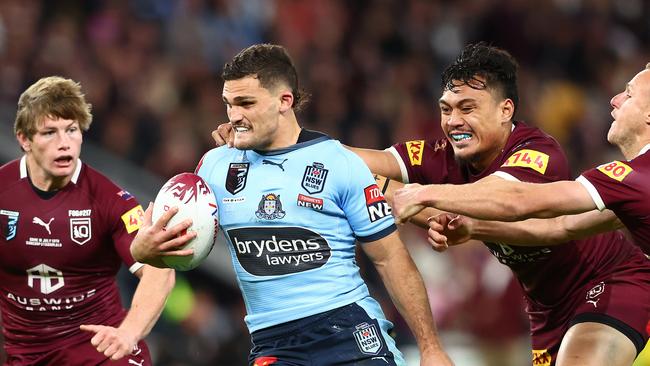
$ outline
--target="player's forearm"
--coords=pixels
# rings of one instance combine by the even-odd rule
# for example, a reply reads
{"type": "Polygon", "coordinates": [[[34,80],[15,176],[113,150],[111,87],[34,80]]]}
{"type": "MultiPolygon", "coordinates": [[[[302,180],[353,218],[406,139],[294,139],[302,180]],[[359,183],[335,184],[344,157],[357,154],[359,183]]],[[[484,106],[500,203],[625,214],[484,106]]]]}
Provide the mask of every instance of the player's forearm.
{"type": "Polygon", "coordinates": [[[385,263],[376,263],[377,269],[394,304],[409,326],[416,339],[420,351],[424,354],[432,354],[444,352],[438,338],[436,329],[426,291],[422,278],[406,249],[402,247],[393,253],[385,263]]]}
{"type": "Polygon", "coordinates": [[[436,185],[424,186],[419,193],[418,199],[421,204],[442,210],[461,214],[483,220],[516,221],[532,218],[548,218],[568,214],[572,214],[589,210],[589,196],[586,201],[582,198],[579,202],[575,200],[576,196],[570,181],[541,184],[537,184],[499,180],[492,180],[465,185],[436,185]]]}
{"type": "Polygon", "coordinates": [[[558,224],[558,219],[530,219],[525,221],[513,222],[487,221],[479,220],[475,221],[472,228],[472,239],[522,246],[533,246],[554,245],[561,244],[571,239],[571,232],[567,231],[565,227],[558,224]]]}
{"type": "Polygon", "coordinates": [[[119,327],[126,330],[131,334],[134,334],[138,340],[142,339],[147,336],[160,316],[168,296],[174,286],[175,280],[175,272],[171,269],[161,269],[145,265],[142,269],[142,275],[133,297],[130,308],[125,319],[119,327]]]}

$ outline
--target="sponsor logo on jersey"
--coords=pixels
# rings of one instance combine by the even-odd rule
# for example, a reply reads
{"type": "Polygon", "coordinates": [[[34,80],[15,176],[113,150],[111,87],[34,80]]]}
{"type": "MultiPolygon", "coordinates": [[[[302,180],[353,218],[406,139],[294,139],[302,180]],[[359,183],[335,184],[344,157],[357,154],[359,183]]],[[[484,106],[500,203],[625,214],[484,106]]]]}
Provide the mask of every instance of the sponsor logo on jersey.
{"type": "Polygon", "coordinates": [[[283,166],[283,164],[289,159],[285,159],[280,162],[276,162],[271,160],[265,159],[262,160],[262,165],[271,165],[276,166],[282,170],[284,172],[285,170],[283,166]]]}
{"type": "Polygon", "coordinates": [[[268,356],[264,356],[255,359],[253,366],[265,366],[270,365],[278,361],[278,357],[268,356]]]}
{"type": "Polygon", "coordinates": [[[354,337],[359,348],[361,352],[365,354],[376,355],[381,350],[382,346],[382,341],[376,326],[374,324],[362,323],[355,327],[357,330],[353,332],[354,337]]]}
{"type": "Polygon", "coordinates": [[[311,166],[307,166],[304,173],[301,185],[309,194],[314,194],[319,193],[323,191],[325,182],[328,174],[328,169],[324,169],[324,165],[322,163],[314,162],[311,166]]]}
{"type": "Polygon", "coordinates": [[[620,182],[624,180],[633,170],[630,166],[622,162],[618,161],[614,161],[609,163],[601,165],[597,168],[600,171],[611,178],[620,182]]]}
{"type": "Polygon", "coordinates": [[[46,222],[42,219],[38,217],[33,217],[32,223],[44,227],[49,235],[51,235],[51,232],[50,225],[54,219],[53,217],[51,218],[49,218],[48,222],[46,222]]]}
{"type": "Polygon", "coordinates": [[[248,172],[250,163],[230,163],[226,179],[225,187],[227,191],[234,195],[241,191],[245,188],[247,179],[248,172]]]}
{"type": "MultiPolygon", "coordinates": [[[[90,289],[81,293],[73,294],[66,294],[65,297],[25,297],[8,292],[6,297],[18,307],[28,311],[56,311],[72,309],[76,305],[85,301],[96,294],[96,289],[90,289]]],[[[65,286],[65,279],[62,271],[44,264],[40,264],[26,270],[27,286],[36,290],[45,295],[51,295],[65,286]]]]}
{"type": "Polygon", "coordinates": [[[282,210],[282,204],[280,200],[280,196],[273,193],[263,195],[258,205],[258,209],[255,213],[256,217],[260,219],[267,220],[280,219],[285,218],[286,212],[282,210]]]}
{"type": "Polygon", "coordinates": [[[550,366],[552,361],[552,358],[550,354],[547,349],[542,349],[544,350],[532,350],[532,365],[537,366],[550,366]]]}
{"type": "Polygon", "coordinates": [[[591,304],[596,308],[597,308],[597,304],[600,299],[599,297],[605,290],[605,283],[601,281],[601,282],[596,285],[587,292],[586,297],[586,303],[590,303],[591,304]]]}
{"type": "Polygon", "coordinates": [[[133,195],[128,192],[129,191],[123,190],[119,192],[118,191],[117,195],[124,200],[129,200],[133,198],[133,195]]]}
{"type": "Polygon", "coordinates": [[[374,222],[384,217],[391,215],[391,209],[380,190],[376,184],[372,184],[364,189],[364,191],[367,209],[370,221],[374,222]]]}
{"type": "Polygon", "coordinates": [[[534,150],[526,149],[522,149],[512,154],[502,165],[502,167],[518,167],[529,168],[534,170],[544,175],[548,165],[549,160],[549,156],[547,154],[534,150]]]}
{"type": "Polygon", "coordinates": [[[538,262],[547,259],[552,252],[551,248],[545,247],[528,247],[516,246],[514,247],[506,244],[490,242],[485,242],[486,245],[494,257],[501,263],[509,266],[514,265],[532,263],[538,262]]]}
{"type": "Polygon", "coordinates": [[[2,229],[2,234],[7,241],[15,238],[17,231],[18,220],[19,216],[19,212],[12,211],[8,210],[0,210],[0,226],[2,229]]]}
{"type": "Polygon", "coordinates": [[[422,163],[423,154],[424,146],[424,140],[418,140],[406,142],[407,153],[409,158],[410,164],[413,166],[420,166],[422,163]]]}
{"type": "Polygon", "coordinates": [[[142,224],[143,224],[144,220],[144,211],[141,205],[137,205],[137,206],[128,211],[121,216],[122,221],[124,222],[127,233],[131,233],[139,229],[142,224]]]}
{"type": "Polygon", "coordinates": [[[298,194],[297,203],[298,206],[303,207],[312,208],[316,210],[322,210],[323,208],[323,203],[324,203],[323,199],[312,197],[300,194],[298,194]]]}
{"type": "Polygon", "coordinates": [[[297,273],[321,267],[327,262],[331,255],[331,250],[327,240],[317,233],[308,229],[299,227],[276,227],[267,226],[263,227],[250,227],[233,229],[226,231],[232,244],[240,264],[245,271],[255,276],[273,276],[297,273]]]}

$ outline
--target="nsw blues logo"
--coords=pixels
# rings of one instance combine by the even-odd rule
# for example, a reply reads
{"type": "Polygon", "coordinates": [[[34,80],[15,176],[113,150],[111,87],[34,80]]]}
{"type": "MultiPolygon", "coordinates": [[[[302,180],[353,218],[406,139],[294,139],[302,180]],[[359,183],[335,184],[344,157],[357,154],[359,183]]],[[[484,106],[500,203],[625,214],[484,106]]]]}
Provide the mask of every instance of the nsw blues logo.
{"type": "Polygon", "coordinates": [[[227,191],[234,195],[238,193],[244,189],[246,184],[249,167],[249,163],[230,163],[226,179],[225,187],[227,191]]]}
{"type": "Polygon", "coordinates": [[[314,162],[311,166],[307,166],[304,173],[301,185],[308,193],[313,194],[319,193],[323,191],[326,178],[328,174],[328,170],[324,169],[324,165],[322,163],[314,162]]]}
{"type": "Polygon", "coordinates": [[[375,324],[362,323],[356,326],[356,330],[353,334],[357,344],[361,352],[365,354],[374,355],[378,354],[382,347],[382,339],[379,333],[375,324]]]}
{"type": "Polygon", "coordinates": [[[11,240],[16,236],[19,213],[14,211],[4,210],[0,210],[0,226],[2,229],[2,234],[7,241],[11,240]]]}
{"type": "Polygon", "coordinates": [[[280,200],[280,196],[273,193],[263,195],[258,205],[258,209],[255,213],[257,218],[266,220],[281,219],[286,215],[286,212],[282,210],[282,204],[280,200]]]}

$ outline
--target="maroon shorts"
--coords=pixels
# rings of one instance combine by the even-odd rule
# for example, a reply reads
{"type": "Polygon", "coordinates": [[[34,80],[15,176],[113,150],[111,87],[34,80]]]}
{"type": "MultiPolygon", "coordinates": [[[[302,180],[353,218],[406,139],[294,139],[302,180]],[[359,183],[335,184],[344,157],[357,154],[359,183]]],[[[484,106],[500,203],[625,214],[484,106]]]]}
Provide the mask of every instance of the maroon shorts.
{"type": "Polygon", "coordinates": [[[85,342],[55,350],[44,354],[32,354],[8,355],[5,366],[20,366],[27,365],[50,366],[70,365],[68,366],[87,365],[134,366],[151,366],[152,364],[148,348],[145,342],[141,341],[137,344],[137,348],[129,355],[117,361],[112,361],[96,350],[89,340],[85,342]]]}
{"type": "Polygon", "coordinates": [[[528,313],[531,324],[531,331],[534,365],[554,365],[560,345],[564,335],[570,327],[578,323],[587,322],[594,322],[606,324],[626,335],[634,344],[637,349],[637,354],[641,352],[648,340],[649,335],[650,307],[650,261],[642,257],[635,258],[620,264],[605,275],[598,276],[576,291],[571,298],[545,311],[529,304],[528,313]]]}

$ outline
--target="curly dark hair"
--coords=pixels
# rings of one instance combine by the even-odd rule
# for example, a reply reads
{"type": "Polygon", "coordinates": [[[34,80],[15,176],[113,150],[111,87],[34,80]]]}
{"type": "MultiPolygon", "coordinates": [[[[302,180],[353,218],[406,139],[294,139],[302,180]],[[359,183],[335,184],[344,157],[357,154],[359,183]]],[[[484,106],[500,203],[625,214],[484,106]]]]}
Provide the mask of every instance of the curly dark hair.
{"type": "Polygon", "coordinates": [[[232,60],[224,65],[221,75],[224,81],[235,80],[250,76],[255,76],[259,81],[261,86],[267,89],[274,87],[280,83],[285,83],[291,90],[294,97],[293,109],[298,110],[302,109],[308,101],[309,97],[308,93],[300,89],[297,72],[294,63],[286,50],[283,46],[271,44],[255,44],[244,49],[234,56],[232,60]]]}
{"type": "Polygon", "coordinates": [[[504,98],[508,98],[512,100],[516,110],[519,101],[517,85],[517,76],[518,62],[506,51],[482,42],[470,44],[465,47],[459,57],[450,65],[445,69],[442,75],[442,90],[451,90],[462,85],[466,85],[475,89],[491,89],[500,92],[504,98]],[[477,77],[484,79],[484,81],[477,79],[477,77]]]}

